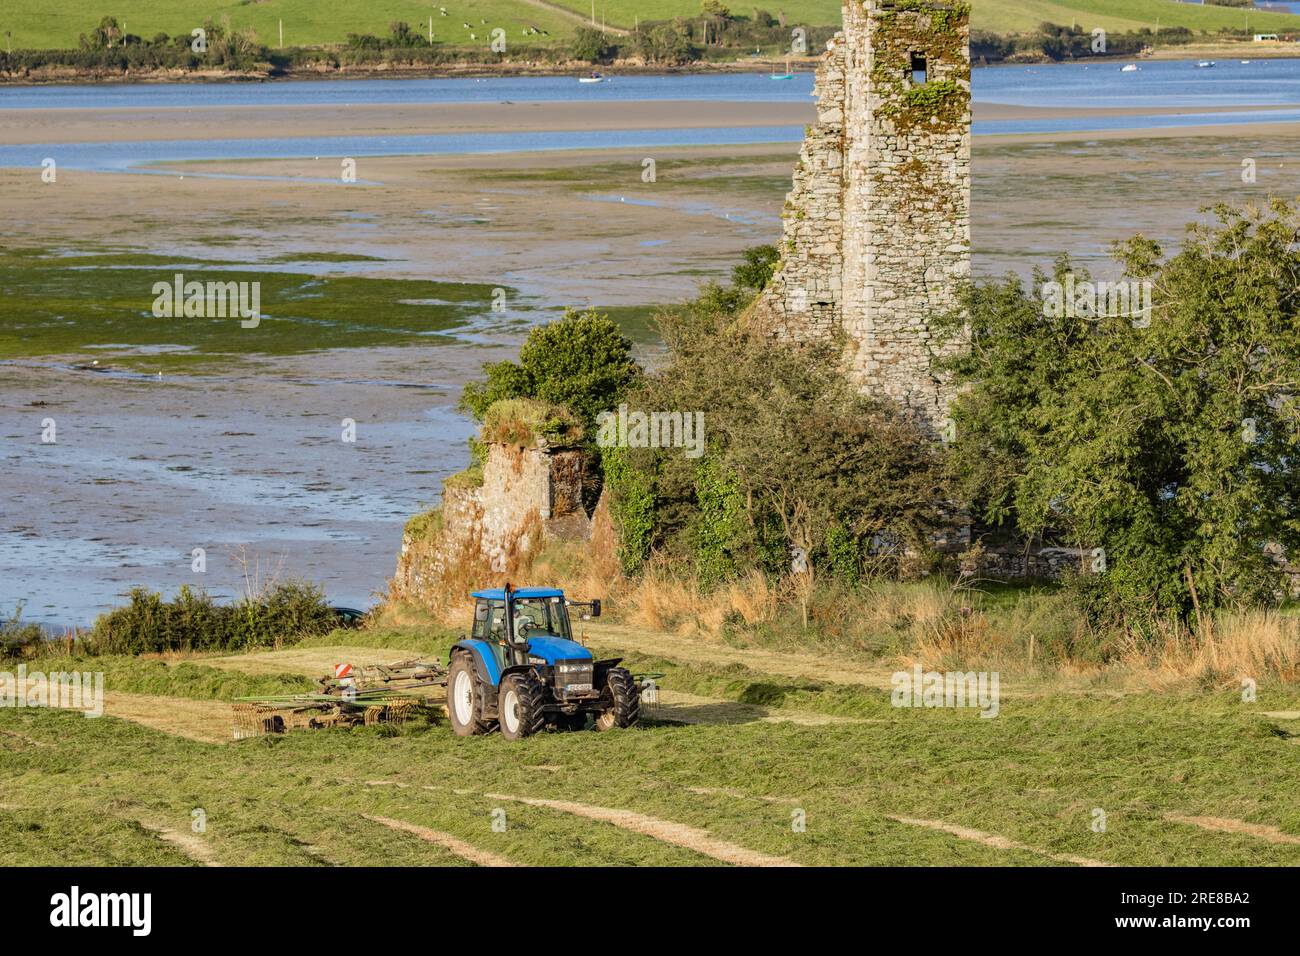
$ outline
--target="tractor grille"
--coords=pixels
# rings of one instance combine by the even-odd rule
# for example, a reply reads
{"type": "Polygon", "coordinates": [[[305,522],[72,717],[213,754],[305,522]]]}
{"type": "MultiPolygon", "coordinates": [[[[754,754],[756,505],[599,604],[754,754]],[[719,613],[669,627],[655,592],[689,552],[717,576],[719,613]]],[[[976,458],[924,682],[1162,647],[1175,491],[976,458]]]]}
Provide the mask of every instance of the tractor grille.
{"type": "Polygon", "coordinates": [[[576,661],[559,661],[554,667],[554,679],[556,695],[560,697],[589,696],[598,693],[593,685],[593,663],[588,660],[578,660],[576,661]]]}

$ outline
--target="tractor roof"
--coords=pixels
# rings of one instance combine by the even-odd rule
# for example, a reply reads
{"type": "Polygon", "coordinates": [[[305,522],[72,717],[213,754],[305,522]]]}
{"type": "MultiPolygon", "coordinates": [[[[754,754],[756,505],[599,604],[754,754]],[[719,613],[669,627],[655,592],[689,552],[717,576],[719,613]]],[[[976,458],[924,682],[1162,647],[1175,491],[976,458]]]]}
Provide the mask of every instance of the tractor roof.
{"type": "MultiPolygon", "coordinates": [[[[522,588],[512,589],[512,598],[540,598],[563,597],[563,591],[555,588],[522,587],[522,588]]],[[[472,592],[472,597],[489,600],[503,601],[505,596],[503,587],[472,592]]]]}

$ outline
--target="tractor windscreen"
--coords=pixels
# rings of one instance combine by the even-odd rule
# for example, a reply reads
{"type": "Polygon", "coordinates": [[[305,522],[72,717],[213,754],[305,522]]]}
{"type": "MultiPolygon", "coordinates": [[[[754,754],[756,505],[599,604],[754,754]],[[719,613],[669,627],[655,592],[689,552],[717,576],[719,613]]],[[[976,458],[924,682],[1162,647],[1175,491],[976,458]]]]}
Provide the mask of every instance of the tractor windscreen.
{"type": "Polygon", "coordinates": [[[514,629],[517,637],[529,636],[549,635],[571,640],[570,624],[563,598],[557,597],[546,598],[517,598],[512,601],[514,612],[514,629]]]}

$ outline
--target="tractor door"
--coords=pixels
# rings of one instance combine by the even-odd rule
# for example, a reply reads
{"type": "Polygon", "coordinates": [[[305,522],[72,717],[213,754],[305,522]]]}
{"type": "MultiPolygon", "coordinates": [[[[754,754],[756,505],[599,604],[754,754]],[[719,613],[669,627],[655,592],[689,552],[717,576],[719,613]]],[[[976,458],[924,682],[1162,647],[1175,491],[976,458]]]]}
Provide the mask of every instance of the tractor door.
{"type": "Polygon", "coordinates": [[[473,637],[485,641],[497,663],[499,669],[507,666],[506,649],[501,645],[505,638],[505,602],[478,599],[475,609],[473,637]]]}

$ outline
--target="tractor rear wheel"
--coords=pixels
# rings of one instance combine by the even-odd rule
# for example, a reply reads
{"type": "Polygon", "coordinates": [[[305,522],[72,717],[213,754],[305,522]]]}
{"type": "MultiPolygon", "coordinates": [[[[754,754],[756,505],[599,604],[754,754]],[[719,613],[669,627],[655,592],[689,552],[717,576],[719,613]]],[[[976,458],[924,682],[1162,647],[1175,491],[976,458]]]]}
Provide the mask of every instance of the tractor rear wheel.
{"type": "Polygon", "coordinates": [[[604,731],[616,728],[626,728],[637,723],[640,716],[640,697],[631,673],[623,667],[609,668],[607,676],[607,687],[613,700],[611,706],[596,717],[595,726],[597,730],[604,731]]]}
{"type": "Polygon", "coordinates": [[[456,654],[450,668],[447,683],[447,711],[453,731],[460,737],[486,733],[487,726],[479,719],[481,691],[473,662],[467,654],[456,654]]]}
{"type": "Polygon", "coordinates": [[[518,740],[537,733],[543,729],[545,721],[544,704],[544,688],[536,673],[529,671],[512,673],[502,681],[499,694],[499,725],[503,736],[510,740],[518,740]]]}

